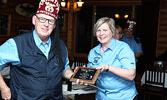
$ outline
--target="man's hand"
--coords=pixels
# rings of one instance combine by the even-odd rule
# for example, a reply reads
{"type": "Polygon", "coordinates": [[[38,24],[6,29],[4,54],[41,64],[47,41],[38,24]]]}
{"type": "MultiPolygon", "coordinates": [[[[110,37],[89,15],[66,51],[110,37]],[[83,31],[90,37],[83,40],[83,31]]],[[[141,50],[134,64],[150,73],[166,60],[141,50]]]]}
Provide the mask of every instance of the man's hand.
{"type": "Polygon", "coordinates": [[[11,92],[9,87],[5,87],[4,89],[1,89],[1,93],[2,99],[6,100],[10,100],[11,98],[11,92]]]}
{"type": "MultiPolygon", "coordinates": [[[[87,85],[89,84],[82,82],[84,81],[80,81],[78,78],[75,83],[78,84],[83,85],[87,85]]],[[[74,71],[75,72],[78,68],[77,66],[74,71]]],[[[85,65],[82,67],[87,67],[85,65]]]]}

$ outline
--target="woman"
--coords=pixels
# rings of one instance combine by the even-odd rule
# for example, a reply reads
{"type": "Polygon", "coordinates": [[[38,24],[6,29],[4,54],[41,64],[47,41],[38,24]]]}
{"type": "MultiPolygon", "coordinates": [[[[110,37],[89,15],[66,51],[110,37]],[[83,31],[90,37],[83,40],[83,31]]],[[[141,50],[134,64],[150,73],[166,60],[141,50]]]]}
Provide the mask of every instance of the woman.
{"type": "Polygon", "coordinates": [[[122,37],[123,36],[122,27],[118,25],[115,25],[116,34],[114,36],[115,39],[120,40],[122,37]]]}
{"type": "Polygon", "coordinates": [[[133,52],[127,44],[121,41],[114,39],[113,37],[115,34],[115,22],[112,18],[104,17],[98,20],[94,27],[94,36],[96,36],[98,41],[101,43],[95,47],[89,52],[88,59],[88,65],[86,66],[96,68],[101,70],[101,72],[96,82],[98,88],[96,94],[96,100],[136,100],[137,91],[136,91],[134,79],[136,74],[135,65],[135,58],[133,52]]]}

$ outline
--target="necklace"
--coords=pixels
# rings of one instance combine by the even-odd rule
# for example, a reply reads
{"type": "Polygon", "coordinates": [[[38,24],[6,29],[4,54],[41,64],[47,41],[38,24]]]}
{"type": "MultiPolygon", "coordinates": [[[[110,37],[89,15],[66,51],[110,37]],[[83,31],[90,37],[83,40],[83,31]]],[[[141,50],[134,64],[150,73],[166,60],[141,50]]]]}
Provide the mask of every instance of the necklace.
{"type": "Polygon", "coordinates": [[[101,47],[101,51],[103,52],[107,49],[105,49],[101,47]]]}

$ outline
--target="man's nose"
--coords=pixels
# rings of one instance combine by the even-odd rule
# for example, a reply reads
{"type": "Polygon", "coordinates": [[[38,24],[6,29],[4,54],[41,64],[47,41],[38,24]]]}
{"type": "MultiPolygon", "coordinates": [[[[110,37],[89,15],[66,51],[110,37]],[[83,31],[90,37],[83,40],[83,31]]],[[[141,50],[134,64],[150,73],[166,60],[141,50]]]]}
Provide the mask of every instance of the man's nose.
{"type": "Polygon", "coordinates": [[[44,24],[48,26],[49,24],[49,20],[47,18],[46,21],[44,24]]]}

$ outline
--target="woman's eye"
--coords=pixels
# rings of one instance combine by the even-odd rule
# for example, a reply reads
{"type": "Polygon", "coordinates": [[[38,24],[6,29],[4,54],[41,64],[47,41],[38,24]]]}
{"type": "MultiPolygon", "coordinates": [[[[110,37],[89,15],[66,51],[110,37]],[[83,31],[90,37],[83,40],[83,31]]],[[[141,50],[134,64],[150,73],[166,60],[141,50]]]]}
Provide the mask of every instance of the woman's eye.
{"type": "Polygon", "coordinates": [[[103,30],[105,32],[108,30],[103,30]]]}
{"type": "Polygon", "coordinates": [[[97,30],[97,32],[100,32],[100,30],[97,30]]]}

